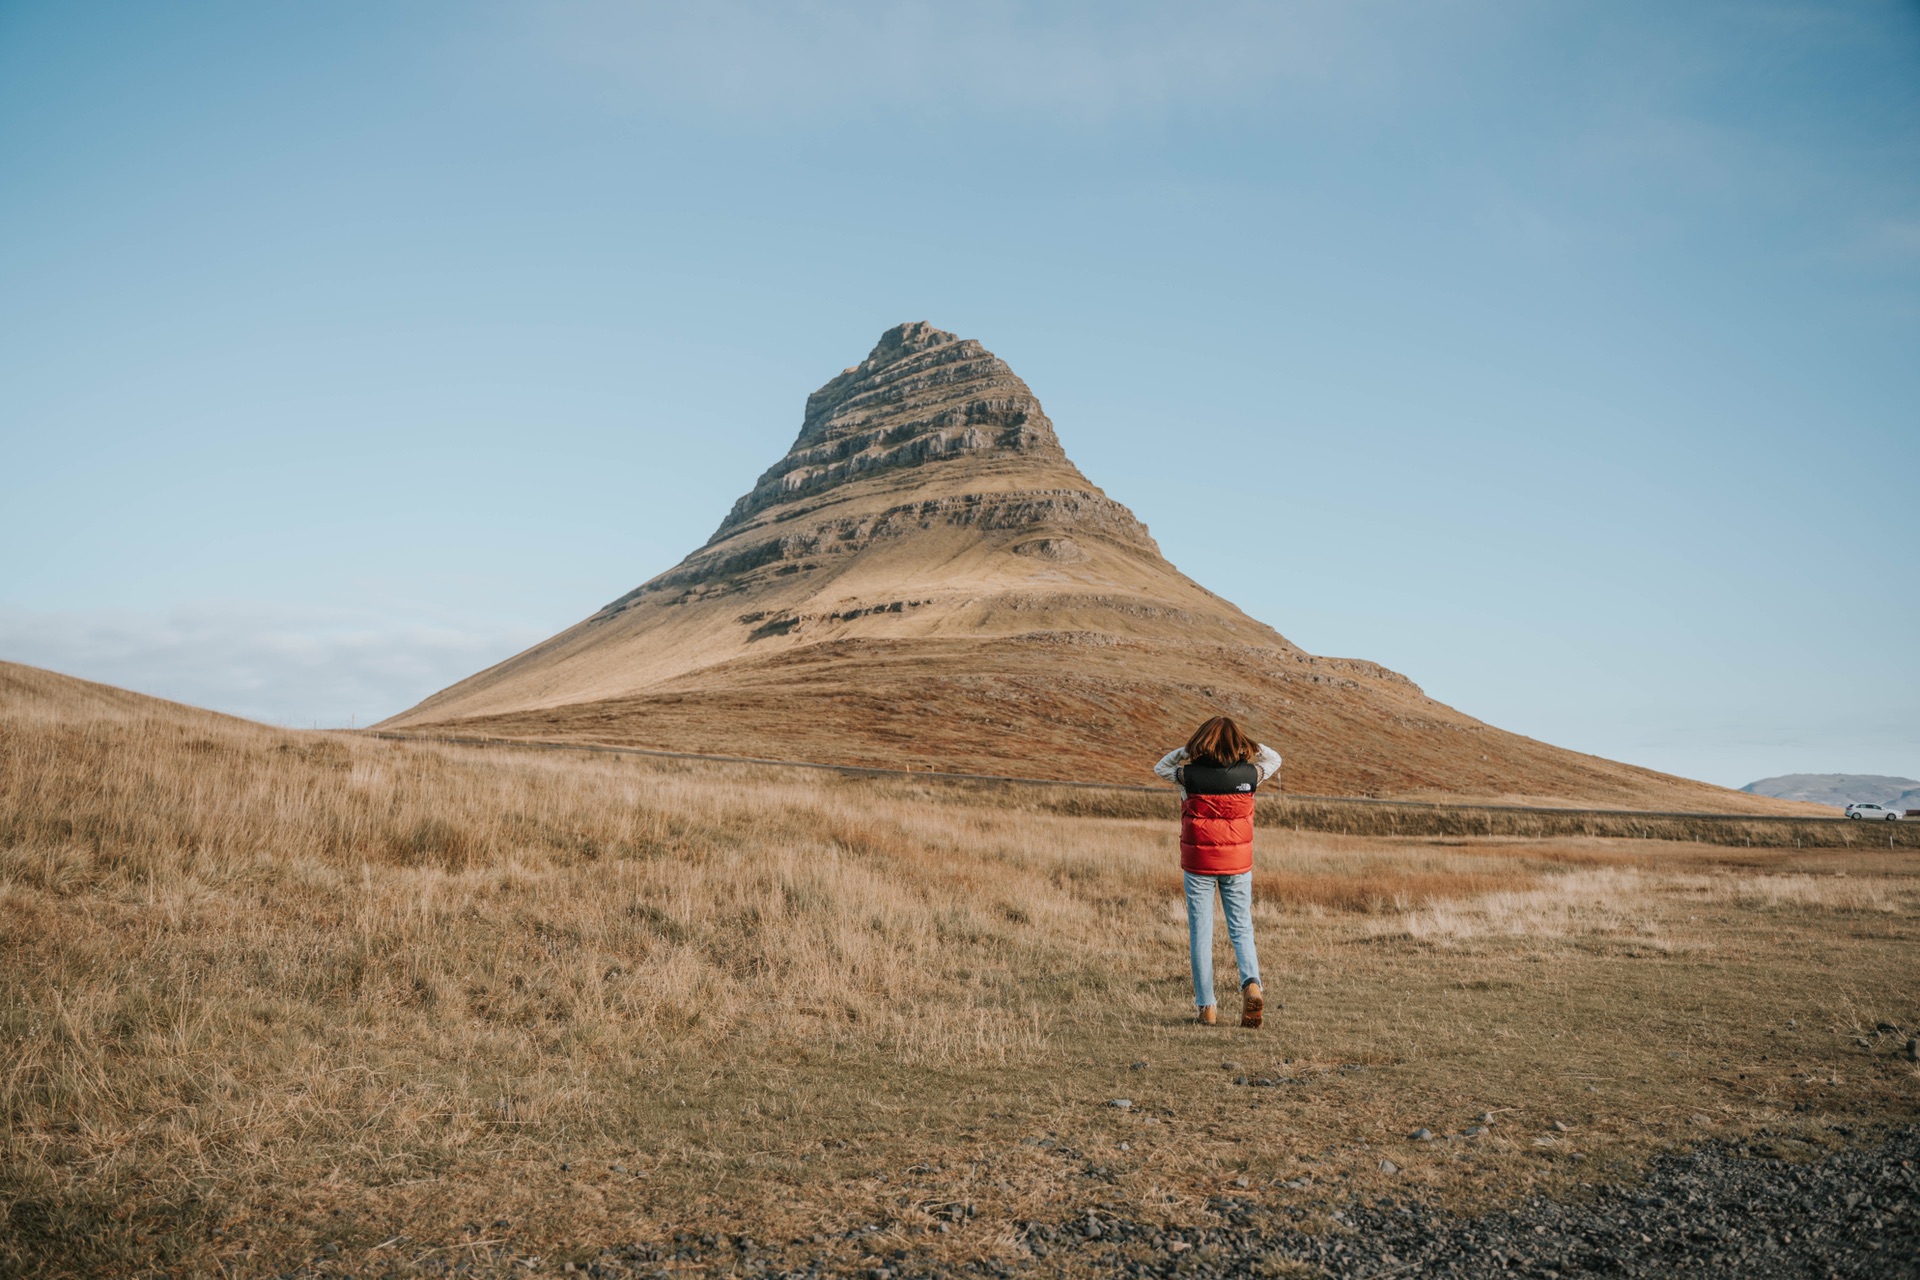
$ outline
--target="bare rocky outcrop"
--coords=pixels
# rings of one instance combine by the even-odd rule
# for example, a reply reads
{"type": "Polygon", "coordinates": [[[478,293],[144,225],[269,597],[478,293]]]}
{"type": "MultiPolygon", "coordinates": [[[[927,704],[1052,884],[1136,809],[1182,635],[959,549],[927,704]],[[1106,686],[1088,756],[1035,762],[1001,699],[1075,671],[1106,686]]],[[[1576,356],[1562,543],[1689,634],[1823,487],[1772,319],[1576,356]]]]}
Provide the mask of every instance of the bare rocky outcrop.
{"type": "Polygon", "coordinates": [[[1035,538],[1017,544],[1012,548],[1015,554],[1061,563],[1075,563],[1087,559],[1086,553],[1072,537],[1055,537],[1035,538]]]}
{"type": "Polygon", "coordinates": [[[708,542],[671,569],[606,605],[600,616],[617,616],[648,599],[680,604],[721,591],[738,593],[772,577],[826,573],[881,544],[935,531],[1018,532],[1031,535],[1009,545],[1014,555],[1055,564],[1076,564],[1090,559],[1082,541],[1098,541],[1158,561],[1161,553],[1145,527],[1126,507],[1097,490],[1068,460],[1038,399],[1004,362],[977,343],[917,321],[887,330],[866,359],[808,396],[802,427],[790,450],[741,497],[708,542]],[[881,505],[848,501],[850,496],[890,494],[906,499],[881,505]],[[1045,487],[1023,487],[1009,477],[1054,481],[1045,487]],[[930,485],[961,491],[922,497],[930,485]]]}
{"type": "Polygon", "coordinates": [[[792,449],[739,500],[708,543],[723,540],[773,506],[827,490],[867,473],[917,466],[965,455],[995,452],[1065,459],[1052,426],[1029,387],[978,341],[964,340],[921,321],[888,329],[864,362],[848,369],[808,397],[802,429],[792,449]]]}

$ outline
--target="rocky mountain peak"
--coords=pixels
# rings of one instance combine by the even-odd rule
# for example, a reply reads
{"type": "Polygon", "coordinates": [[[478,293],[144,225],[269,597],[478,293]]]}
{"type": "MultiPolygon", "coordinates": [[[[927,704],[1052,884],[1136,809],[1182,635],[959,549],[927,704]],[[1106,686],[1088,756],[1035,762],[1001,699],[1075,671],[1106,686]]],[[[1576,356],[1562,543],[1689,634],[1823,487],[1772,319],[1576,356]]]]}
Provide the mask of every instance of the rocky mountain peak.
{"type": "Polygon", "coordinates": [[[1029,388],[1006,364],[978,343],[920,321],[900,324],[884,332],[865,360],[841,373],[808,397],[802,427],[791,449],[734,506],[709,543],[722,540],[771,507],[828,490],[851,479],[882,471],[967,459],[1025,456],[1065,463],[1052,424],[1029,388]]]}
{"type": "Polygon", "coordinates": [[[1210,715],[1231,714],[1288,754],[1289,789],[1321,794],[1562,798],[1600,805],[1723,812],[1776,810],[1783,802],[1731,794],[1507,735],[1428,699],[1409,680],[1368,661],[1312,656],[1170,565],[1140,520],[1071,464],[1030,388],[982,345],[920,322],[889,328],[866,358],[809,396],[798,438],[702,547],[561,633],[437,694],[387,724],[543,740],[563,739],[888,768],[939,768],[1075,780],[1140,781],[1150,760],[1210,715]]]}
{"type": "Polygon", "coordinates": [[[864,363],[843,372],[852,373],[861,368],[877,369],[898,359],[961,340],[956,335],[940,329],[925,321],[914,321],[897,325],[883,333],[864,363]]]}

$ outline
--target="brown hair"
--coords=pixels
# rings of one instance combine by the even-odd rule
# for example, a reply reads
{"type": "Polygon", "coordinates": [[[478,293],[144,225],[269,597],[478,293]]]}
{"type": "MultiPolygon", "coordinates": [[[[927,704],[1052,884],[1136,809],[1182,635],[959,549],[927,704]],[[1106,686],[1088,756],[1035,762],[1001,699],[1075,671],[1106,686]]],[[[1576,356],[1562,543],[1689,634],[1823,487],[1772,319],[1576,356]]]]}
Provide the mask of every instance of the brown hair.
{"type": "Polygon", "coordinates": [[[1223,716],[1216,716],[1202,723],[1189,740],[1186,747],[1189,761],[1222,767],[1253,760],[1257,752],[1257,744],[1243,732],[1233,719],[1223,716]]]}

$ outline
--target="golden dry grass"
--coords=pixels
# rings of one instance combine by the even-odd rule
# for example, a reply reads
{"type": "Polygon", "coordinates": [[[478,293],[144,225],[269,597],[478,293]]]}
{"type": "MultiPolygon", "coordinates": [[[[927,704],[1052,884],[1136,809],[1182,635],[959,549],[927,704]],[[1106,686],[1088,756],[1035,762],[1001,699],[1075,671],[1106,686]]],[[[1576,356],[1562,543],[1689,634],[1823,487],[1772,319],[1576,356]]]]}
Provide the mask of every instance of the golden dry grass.
{"type": "Polygon", "coordinates": [[[1466,1199],[1624,1170],[1648,1151],[1696,1133],[1788,1128],[1819,1143],[1825,1119],[1911,1115],[1916,1080],[1875,1024],[1918,1025],[1909,961],[1920,920],[1909,854],[1753,851],[1591,839],[1435,841],[1263,830],[1257,923],[1274,1015],[1262,1033],[1191,1028],[1173,832],[1164,820],[1051,813],[1047,794],[281,732],[131,697],[109,698],[12,669],[0,696],[0,1268],[37,1274],[262,1273],[295,1265],[420,1267],[477,1251],[585,1259],[597,1245],[728,1227],[851,1262],[889,1247],[1019,1257],[1013,1222],[1104,1208],[1192,1222],[1222,1190],[1283,1202],[1385,1187],[1383,1151],[1404,1167],[1391,1184],[1466,1199]],[[1486,1109],[1507,1121],[1486,1138],[1407,1146],[1416,1123],[1450,1135],[1486,1109]],[[858,1245],[830,1233],[864,1222],[884,1228],[858,1245]],[[1549,1116],[1576,1128],[1535,1145],[1549,1116]]]}
{"type": "MultiPolygon", "coordinates": [[[[1664,813],[1617,809],[1582,809],[1563,802],[1546,808],[1525,797],[1479,802],[1459,796],[1442,802],[1315,797],[1270,790],[1259,795],[1256,823],[1269,828],[1358,836],[1553,839],[1592,837],[1701,843],[1750,848],[1920,849],[1920,823],[1863,823],[1844,820],[1831,807],[1795,802],[1771,802],[1793,811],[1782,814],[1727,813],[1664,813]]],[[[1083,817],[1136,818],[1168,821],[1177,815],[1177,798],[1162,785],[1082,783],[1022,783],[1014,803],[1046,812],[1083,817]]],[[[418,742],[698,760],[725,763],[734,758],[571,741],[384,730],[375,736],[418,742]]],[[[934,773],[952,795],[970,795],[985,805],[1007,803],[1007,779],[934,773]]],[[[802,768],[885,777],[921,771],[902,769],[897,759],[893,768],[812,764],[802,768]]]]}

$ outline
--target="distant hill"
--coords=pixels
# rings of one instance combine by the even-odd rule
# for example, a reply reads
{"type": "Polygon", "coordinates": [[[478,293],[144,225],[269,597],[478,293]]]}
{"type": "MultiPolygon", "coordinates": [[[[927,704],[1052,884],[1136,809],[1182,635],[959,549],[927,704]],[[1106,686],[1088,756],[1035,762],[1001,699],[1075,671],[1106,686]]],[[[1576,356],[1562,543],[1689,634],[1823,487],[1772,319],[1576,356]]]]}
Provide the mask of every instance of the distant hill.
{"type": "Polygon", "coordinates": [[[1831,774],[1793,774],[1764,779],[1746,785],[1739,790],[1756,795],[1825,804],[1844,808],[1847,804],[1859,802],[1876,803],[1894,809],[1920,809],[1920,780],[1892,776],[1831,774]]]}
{"type": "Polygon", "coordinates": [[[0,660],[0,713],[15,720],[36,720],[69,723],[84,721],[160,721],[203,732],[240,727],[265,728],[255,722],[31,666],[0,660]]]}

